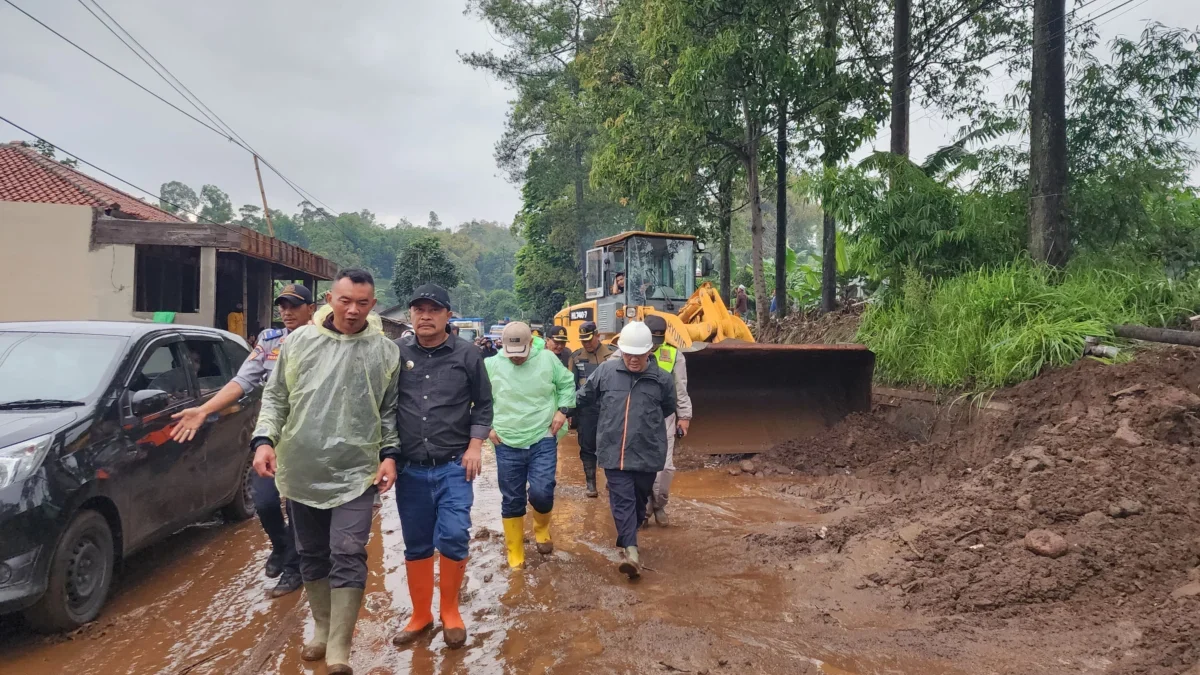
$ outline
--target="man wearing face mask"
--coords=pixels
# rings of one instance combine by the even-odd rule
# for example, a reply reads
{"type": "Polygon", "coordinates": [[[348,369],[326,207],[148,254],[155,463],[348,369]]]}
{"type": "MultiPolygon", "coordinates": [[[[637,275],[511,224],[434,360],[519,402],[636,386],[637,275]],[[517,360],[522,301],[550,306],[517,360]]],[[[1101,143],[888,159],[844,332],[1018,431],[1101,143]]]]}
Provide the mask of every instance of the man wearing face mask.
{"type": "Polygon", "coordinates": [[[660,368],[650,354],[654,347],[651,331],[643,322],[631,322],[622,329],[618,339],[620,357],[605,361],[587,379],[577,394],[577,409],[594,411],[598,414],[596,444],[599,466],[605,470],[611,511],[618,535],[617,544],[624,554],[618,569],[632,580],[641,574],[637,532],[647,517],[647,507],[657,474],[665,467],[667,448],[665,420],[676,412],[676,394],[673,376],[660,368]]]}
{"type": "MultiPolygon", "coordinates": [[[[311,322],[315,308],[311,291],[301,284],[287,284],[275,299],[284,329],[267,329],[260,332],[251,353],[240,367],[235,377],[211,398],[200,406],[186,409],[171,416],[178,422],[173,432],[173,439],[178,442],[189,442],[209,417],[235,404],[239,399],[264,386],[277,364],[283,343],[290,333],[311,322]]],[[[264,565],[267,578],[279,578],[278,584],[268,593],[271,597],[281,597],[299,589],[303,583],[292,533],[274,478],[255,475],[251,485],[257,516],[272,545],[272,551],[264,565]]]]}

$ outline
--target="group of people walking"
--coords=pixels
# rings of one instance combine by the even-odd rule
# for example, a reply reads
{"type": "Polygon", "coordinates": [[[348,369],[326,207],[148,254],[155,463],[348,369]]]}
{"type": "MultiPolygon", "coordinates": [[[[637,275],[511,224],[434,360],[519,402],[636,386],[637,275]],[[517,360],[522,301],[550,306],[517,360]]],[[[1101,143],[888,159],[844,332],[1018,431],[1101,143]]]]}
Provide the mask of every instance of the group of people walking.
{"type": "Polygon", "coordinates": [[[453,649],[466,644],[467,630],[459,609],[459,593],[468,561],[472,482],[481,472],[484,440],[494,447],[508,564],[516,570],[525,565],[524,518],[531,507],[536,551],[552,553],[551,519],[555,497],[558,442],[574,417],[588,497],[597,497],[596,468],[603,468],[621,556],[619,569],[633,579],[641,573],[636,533],[650,518],[666,526],[674,439],[687,433],[691,415],[683,356],[664,343],[667,323],[658,315],[625,325],[614,348],[601,342],[594,322],[580,327],[581,349],[569,352],[565,329],[553,326],[542,340],[520,321],[505,326],[497,355],[485,359],[476,345],[450,334],[452,310],[447,290],[431,284],[416,289],[409,305],[413,333],[393,342],[383,334],[375,306],[374,279],[362,269],[339,271],[322,307],[317,311],[308,288],[287,285],[276,300],[286,328],[264,331],[235,379],[204,405],[177,414],[176,437],[186,440],[212,415],[264,384],[261,412],[253,436],[256,506],[272,545],[266,574],[281,579],[271,593],[278,597],[304,586],[315,624],[314,636],[303,646],[302,659],[326,661],[328,673],[348,674],[352,636],[366,585],[368,541],[376,495],[395,487],[413,613],[392,639],[395,646],[413,645],[436,626],[431,603],[437,588],[443,639],[453,649]]]}

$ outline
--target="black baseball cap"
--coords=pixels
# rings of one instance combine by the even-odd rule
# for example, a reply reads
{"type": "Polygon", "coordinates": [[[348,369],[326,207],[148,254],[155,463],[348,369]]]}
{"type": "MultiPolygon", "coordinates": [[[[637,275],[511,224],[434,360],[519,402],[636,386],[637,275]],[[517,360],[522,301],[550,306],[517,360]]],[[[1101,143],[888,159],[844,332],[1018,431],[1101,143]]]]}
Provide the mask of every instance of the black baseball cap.
{"type": "Polygon", "coordinates": [[[590,340],[598,330],[597,324],[593,321],[587,321],[580,326],[579,331],[579,336],[580,340],[590,340]]]}
{"type": "Polygon", "coordinates": [[[291,304],[303,304],[310,305],[314,303],[312,292],[306,286],[299,284],[287,284],[281,290],[275,299],[273,304],[279,305],[282,301],[291,304]]]}
{"type": "Polygon", "coordinates": [[[667,328],[667,321],[662,316],[650,314],[645,317],[644,323],[651,332],[653,342],[657,345],[662,344],[665,340],[665,336],[667,328]]]}
{"type": "Polygon", "coordinates": [[[555,342],[564,343],[568,342],[568,335],[565,327],[556,325],[548,328],[546,332],[546,338],[555,342]]]}
{"type": "Polygon", "coordinates": [[[419,301],[424,300],[428,300],[448,310],[452,309],[448,292],[443,288],[435,284],[424,284],[414,290],[412,298],[408,306],[411,307],[419,301]]]}

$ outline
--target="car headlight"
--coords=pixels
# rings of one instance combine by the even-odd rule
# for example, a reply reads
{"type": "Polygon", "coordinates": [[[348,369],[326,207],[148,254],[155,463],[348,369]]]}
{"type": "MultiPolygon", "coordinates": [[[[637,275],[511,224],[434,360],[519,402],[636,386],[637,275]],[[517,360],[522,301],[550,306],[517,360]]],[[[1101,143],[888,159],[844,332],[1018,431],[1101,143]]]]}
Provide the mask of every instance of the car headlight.
{"type": "Polygon", "coordinates": [[[53,434],[47,434],[19,443],[0,448],[0,489],[29,477],[41,465],[53,441],[53,434]]]}

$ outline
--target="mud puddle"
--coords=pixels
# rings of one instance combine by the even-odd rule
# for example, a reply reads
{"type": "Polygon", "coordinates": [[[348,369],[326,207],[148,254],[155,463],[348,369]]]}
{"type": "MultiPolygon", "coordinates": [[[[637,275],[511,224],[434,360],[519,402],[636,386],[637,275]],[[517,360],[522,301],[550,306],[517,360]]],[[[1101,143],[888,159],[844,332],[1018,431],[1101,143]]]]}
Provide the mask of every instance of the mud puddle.
{"type": "MultiPolygon", "coordinates": [[[[400,528],[392,494],[384,495],[369,545],[370,574],[352,659],[356,672],[377,675],[392,673],[775,672],[868,675],[878,673],[960,673],[938,654],[929,659],[916,644],[913,658],[895,656],[895,642],[875,639],[886,621],[845,601],[818,565],[790,573],[758,559],[742,538],[757,525],[819,522],[822,516],[805,508],[806,500],[786,493],[792,479],[735,478],[715,469],[677,474],[671,506],[672,528],[648,528],[639,533],[645,575],[633,584],[618,574],[614,532],[601,476],[601,498],[586,499],[574,438],[561,447],[553,534],[557,551],[543,558],[527,543],[527,569],[513,574],[505,563],[494,463],[486,451],[484,475],[476,482],[471,561],[464,593],[464,613],[470,633],[468,649],[448,651],[439,633],[408,650],[396,650],[389,639],[410,613],[400,528]],[[862,629],[861,648],[834,648],[862,629]]],[[[31,635],[10,619],[0,625],[0,673],[43,675],[63,673],[324,674],[323,666],[301,662],[297,656],[312,623],[301,593],[271,601],[263,593],[270,583],[261,573],[268,543],[255,520],[247,523],[190,528],[132,559],[100,619],[70,636],[47,638],[31,635]]]]}

